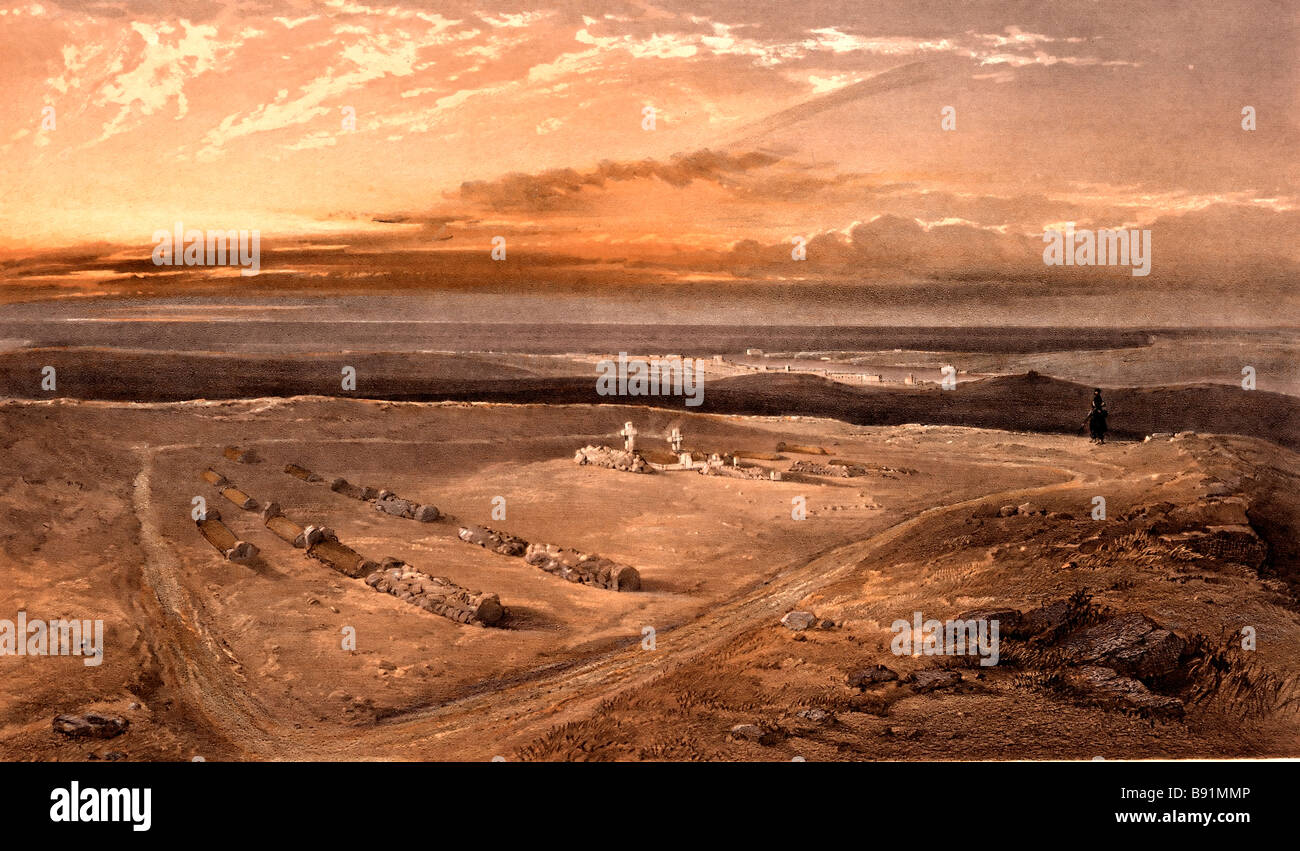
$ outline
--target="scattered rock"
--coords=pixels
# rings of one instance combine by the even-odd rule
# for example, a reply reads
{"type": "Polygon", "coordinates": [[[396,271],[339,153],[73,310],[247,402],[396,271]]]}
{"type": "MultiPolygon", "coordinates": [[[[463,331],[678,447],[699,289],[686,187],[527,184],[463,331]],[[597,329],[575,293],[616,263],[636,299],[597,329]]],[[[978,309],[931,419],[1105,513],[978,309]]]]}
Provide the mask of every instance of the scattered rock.
{"type": "Polygon", "coordinates": [[[801,631],[807,629],[815,623],[817,619],[813,613],[804,611],[792,611],[782,617],[780,623],[789,629],[795,631],[801,631]]]}
{"type": "Polygon", "coordinates": [[[747,724],[743,723],[732,726],[729,736],[732,741],[752,741],[764,746],[770,746],[779,741],[779,735],[774,731],[755,724],[747,724]]]}
{"type": "Polygon", "coordinates": [[[1014,516],[1017,512],[1016,506],[1010,505],[1005,505],[1000,508],[998,514],[1002,517],[1007,517],[1014,516]]]}
{"type": "Polygon", "coordinates": [[[1031,502],[1027,502],[1017,507],[1017,513],[1022,516],[1037,515],[1045,515],[1047,510],[1031,502]]]}
{"type": "Polygon", "coordinates": [[[962,679],[960,672],[948,670],[931,670],[918,671],[911,676],[910,680],[913,690],[917,693],[926,693],[940,689],[952,687],[960,683],[962,679]]]}

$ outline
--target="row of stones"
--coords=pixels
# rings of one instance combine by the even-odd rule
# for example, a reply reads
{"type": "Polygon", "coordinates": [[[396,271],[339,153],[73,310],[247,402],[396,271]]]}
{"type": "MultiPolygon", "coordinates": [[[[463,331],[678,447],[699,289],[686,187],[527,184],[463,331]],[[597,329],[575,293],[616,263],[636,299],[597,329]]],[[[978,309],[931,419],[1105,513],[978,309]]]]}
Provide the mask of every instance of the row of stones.
{"type": "MultiPolygon", "coordinates": [[[[306,550],[306,555],[351,578],[363,578],[367,585],[432,613],[466,624],[496,625],[505,617],[506,612],[497,595],[469,590],[443,577],[434,577],[415,570],[397,559],[386,558],[382,564],[374,562],[341,542],[331,528],[316,525],[300,526],[285,516],[277,503],[271,502],[262,510],[262,518],[267,528],[294,547],[306,550]]],[[[255,557],[259,551],[251,543],[239,541],[231,530],[221,522],[219,512],[211,510],[196,522],[202,534],[229,560],[245,563],[255,557]]],[[[201,477],[216,486],[222,494],[245,510],[255,510],[257,503],[218,472],[208,469],[201,477]]]]}
{"type": "Polygon", "coordinates": [[[532,544],[519,537],[483,526],[459,528],[458,537],[462,540],[505,556],[524,557],[526,563],[571,582],[614,591],[635,591],[641,589],[641,577],[636,569],[601,556],[547,544],[532,544]]]}

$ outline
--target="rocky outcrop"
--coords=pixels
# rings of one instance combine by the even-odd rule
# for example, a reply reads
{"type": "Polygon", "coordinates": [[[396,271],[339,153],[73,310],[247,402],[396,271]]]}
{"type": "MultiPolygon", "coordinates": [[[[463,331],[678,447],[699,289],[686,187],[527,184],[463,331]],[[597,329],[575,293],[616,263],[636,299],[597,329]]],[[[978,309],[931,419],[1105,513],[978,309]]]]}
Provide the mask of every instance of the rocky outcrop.
{"type": "Polygon", "coordinates": [[[1111,618],[1075,633],[1062,642],[1060,648],[1074,661],[1109,667],[1117,671],[1137,678],[1160,677],[1172,673],[1178,666],[1187,644],[1182,638],[1139,613],[1128,613],[1111,618]]]}
{"type": "Polygon", "coordinates": [[[469,590],[443,577],[434,577],[414,569],[400,560],[386,558],[380,568],[365,577],[365,583],[378,591],[390,594],[424,610],[464,624],[474,623],[489,626],[497,624],[505,617],[506,611],[501,605],[497,595],[469,590]]]}
{"type": "Polygon", "coordinates": [[[528,548],[528,542],[518,537],[483,526],[472,526],[470,527],[461,527],[458,532],[458,537],[467,543],[474,544],[503,555],[512,556],[524,556],[528,548]]]}
{"type": "Polygon", "coordinates": [[[847,677],[848,686],[862,690],[900,680],[898,674],[884,665],[876,665],[852,673],[847,677]]]}
{"type": "Polygon", "coordinates": [[[86,738],[107,739],[122,735],[129,728],[129,720],[123,717],[106,713],[88,712],[83,714],[61,714],[54,717],[52,724],[54,731],[70,738],[86,738]]]}
{"type": "Polygon", "coordinates": [[[1106,708],[1137,712],[1141,715],[1160,718],[1181,718],[1184,713],[1184,704],[1176,698],[1153,693],[1139,680],[1121,675],[1111,668],[1099,666],[1084,666],[1080,668],[1067,670],[1063,675],[1063,683],[1079,697],[1106,708]]]}
{"type": "Polygon", "coordinates": [[[919,694],[954,687],[962,682],[962,677],[959,672],[951,670],[926,669],[915,672],[909,679],[913,691],[919,694]]]}
{"type": "Polygon", "coordinates": [[[580,465],[592,465],[629,472],[650,474],[656,471],[638,452],[615,449],[605,446],[588,445],[575,452],[574,461],[580,465]]]}
{"type": "Polygon", "coordinates": [[[544,544],[532,544],[527,546],[524,556],[527,563],[572,582],[615,591],[635,591],[641,589],[640,573],[634,568],[594,554],[585,554],[577,551],[544,544]]]}
{"type": "Polygon", "coordinates": [[[780,619],[780,623],[788,629],[795,631],[801,631],[809,628],[813,626],[817,623],[818,619],[812,612],[804,611],[792,611],[787,613],[780,619]]]}
{"type": "Polygon", "coordinates": [[[1266,562],[1269,552],[1267,543],[1259,537],[1252,527],[1247,525],[1208,526],[1205,530],[1196,530],[1159,536],[1160,540],[1172,546],[1183,546],[1196,553],[1223,561],[1241,564],[1257,570],[1266,562]]]}

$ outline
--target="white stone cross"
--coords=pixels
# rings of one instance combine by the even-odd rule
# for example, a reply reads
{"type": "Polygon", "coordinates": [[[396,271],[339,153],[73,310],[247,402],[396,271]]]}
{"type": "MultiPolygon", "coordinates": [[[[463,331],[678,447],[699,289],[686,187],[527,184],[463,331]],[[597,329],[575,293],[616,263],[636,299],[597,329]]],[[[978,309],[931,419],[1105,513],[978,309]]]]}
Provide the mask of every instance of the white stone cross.
{"type": "Polygon", "coordinates": [[[635,442],[636,435],[638,434],[632,422],[625,422],[625,428],[619,434],[625,438],[625,449],[628,451],[634,451],[636,447],[635,442]]]}

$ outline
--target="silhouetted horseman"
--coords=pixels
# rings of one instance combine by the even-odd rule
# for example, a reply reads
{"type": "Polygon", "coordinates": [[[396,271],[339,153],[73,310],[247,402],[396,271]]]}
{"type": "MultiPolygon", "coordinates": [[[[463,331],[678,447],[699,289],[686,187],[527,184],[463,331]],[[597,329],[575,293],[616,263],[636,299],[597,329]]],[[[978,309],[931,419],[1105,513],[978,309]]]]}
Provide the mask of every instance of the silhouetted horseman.
{"type": "Polygon", "coordinates": [[[1093,442],[1104,444],[1105,435],[1108,429],[1107,421],[1108,411],[1102,398],[1100,388],[1095,388],[1093,397],[1091,410],[1084,424],[1089,430],[1090,437],[1093,442]]]}

